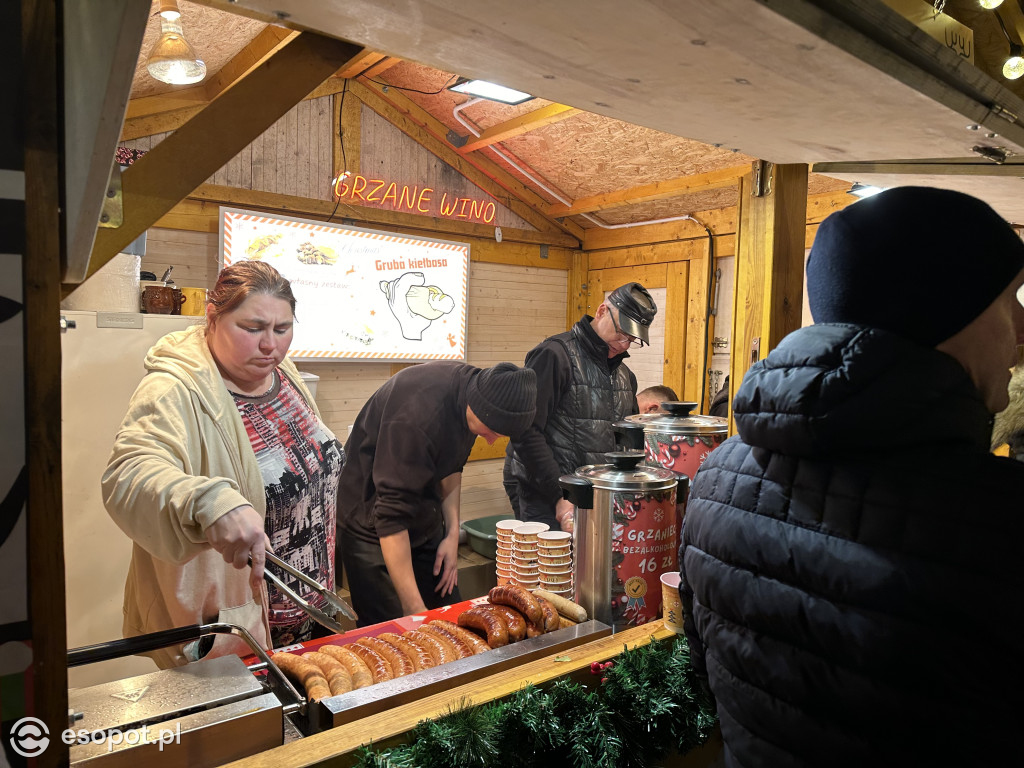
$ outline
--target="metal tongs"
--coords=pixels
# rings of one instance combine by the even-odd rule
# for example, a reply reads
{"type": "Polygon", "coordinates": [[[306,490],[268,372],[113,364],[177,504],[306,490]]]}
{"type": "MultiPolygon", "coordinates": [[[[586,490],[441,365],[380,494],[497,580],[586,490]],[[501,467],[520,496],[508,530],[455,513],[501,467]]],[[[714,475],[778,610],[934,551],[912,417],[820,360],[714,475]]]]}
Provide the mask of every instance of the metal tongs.
{"type": "MultiPolygon", "coordinates": [[[[326,601],[328,607],[336,613],[340,613],[353,621],[357,618],[352,609],[333,592],[270,552],[265,551],[266,565],[264,571],[265,579],[276,586],[281,592],[302,609],[305,613],[326,628],[337,634],[344,634],[345,630],[334,618],[307,601],[289,587],[266,566],[273,564],[297,579],[326,601]]],[[[248,563],[252,565],[251,556],[248,563]]]]}

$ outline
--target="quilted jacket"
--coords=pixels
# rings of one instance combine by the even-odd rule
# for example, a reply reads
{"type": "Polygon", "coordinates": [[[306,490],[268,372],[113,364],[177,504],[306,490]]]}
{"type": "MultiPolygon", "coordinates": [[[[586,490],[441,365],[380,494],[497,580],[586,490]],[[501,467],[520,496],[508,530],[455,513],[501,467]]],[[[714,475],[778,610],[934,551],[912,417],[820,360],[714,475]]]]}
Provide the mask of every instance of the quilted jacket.
{"type": "Polygon", "coordinates": [[[1019,723],[1022,643],[1017,628],[1024,589],[1021,554],[1024,513],[1024,464],[988,453],[992,419],[967,374],[954,358],[877,329],[826,323],[791,333],[767,358],[750,369],[733,403],[738,434],[711,453],[691,485],[680,553],[687,632],[697,664],[716,698],[728,766],[1023,765],[1019,723]]]}

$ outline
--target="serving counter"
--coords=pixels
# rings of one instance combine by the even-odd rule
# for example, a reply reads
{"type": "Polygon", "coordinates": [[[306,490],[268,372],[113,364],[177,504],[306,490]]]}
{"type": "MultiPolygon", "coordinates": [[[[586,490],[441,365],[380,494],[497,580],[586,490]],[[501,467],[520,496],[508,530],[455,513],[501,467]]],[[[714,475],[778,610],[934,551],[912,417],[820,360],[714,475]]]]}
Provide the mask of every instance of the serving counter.
{"type": "MultiPolygon", "coordinates": [[[[354,752],[364,745],[384,746],[402,741],[404,736],[422,720],[441,717],[455,707],[484,704],[510,695],[527,685],[543,685],[560,678],[589,672],[591,663],[613,659],[625,649],[673,639],[675,635],[659,621],[613,634],[599,633],[572,647],[548,651],[509,665],[498,664],[471,679],[455,680],[442,688],[410,690],[406,701],[395,699],[388,709],[363,713],[341,725],[229,764],[234,768],[242,766],[284,768],[313,765],[324,762],[337,766],[352,765],[354,752]]],[[[533,638],[520,644],[532,643],[543,638],[533,638]]],[[[699,759],[691,765],[702,765],[699,759]]]]}

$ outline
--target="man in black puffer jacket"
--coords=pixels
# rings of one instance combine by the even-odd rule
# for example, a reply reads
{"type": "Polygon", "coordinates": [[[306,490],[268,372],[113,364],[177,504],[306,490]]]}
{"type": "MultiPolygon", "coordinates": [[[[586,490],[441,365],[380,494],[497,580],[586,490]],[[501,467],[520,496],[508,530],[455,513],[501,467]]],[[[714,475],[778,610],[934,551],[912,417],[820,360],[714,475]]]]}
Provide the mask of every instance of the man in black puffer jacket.
{"type": "Polygon", "coordinates": [[[1024,242],[989,206],[974,198],[944,190],[904,187],[885,192],[830,216],[820,227],[807,266],[808,296],[816,324],[793,333],[745,376],[733,404],[738,433],[710,455],[691,485],[680,556],[687,633],[695,662],[716,697],[728,766],[809,766],[1024,765],[1019,728],[1022,645],[1017,626],[1024,584],[1019,556],[1024,535],[1024,464],[988,453],[993,414],[1005,408],[1015,345],[1024,341],[1024,311],[1015,294],[1024,281],[1024,242]]]}

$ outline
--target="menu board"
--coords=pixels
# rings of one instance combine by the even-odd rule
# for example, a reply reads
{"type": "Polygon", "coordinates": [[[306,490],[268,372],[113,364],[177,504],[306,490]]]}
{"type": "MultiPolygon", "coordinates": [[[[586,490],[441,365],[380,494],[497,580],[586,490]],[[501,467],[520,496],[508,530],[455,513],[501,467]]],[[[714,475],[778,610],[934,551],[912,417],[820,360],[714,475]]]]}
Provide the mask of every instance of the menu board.
{"type": "Polygon", "coordinates": [[[297,303],[294,337],[289,356],[296,360],[337,359],[373,359],[393,361],[465,360],[469,261],[469,244],[414,237],[302,219],[270,216],[229,208],[220,208],[220,250],[224,266],[243,260],[261,260],[275,267],[291,284],[297,303]]]}

